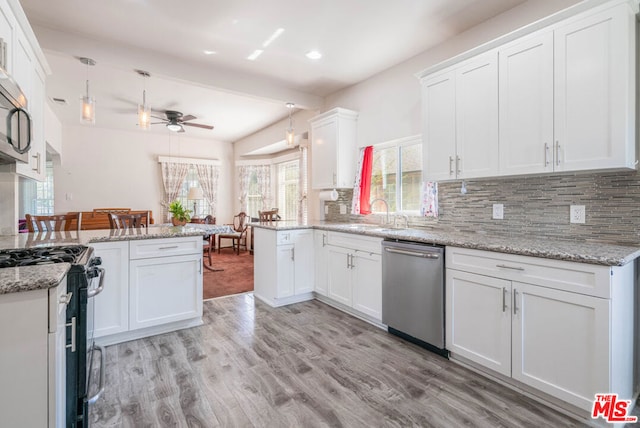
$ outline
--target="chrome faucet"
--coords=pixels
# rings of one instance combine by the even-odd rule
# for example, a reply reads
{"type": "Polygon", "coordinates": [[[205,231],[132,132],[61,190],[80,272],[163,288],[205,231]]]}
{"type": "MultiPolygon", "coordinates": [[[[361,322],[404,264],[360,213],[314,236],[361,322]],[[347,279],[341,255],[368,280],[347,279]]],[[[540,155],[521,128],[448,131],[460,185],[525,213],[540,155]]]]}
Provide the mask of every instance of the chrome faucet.
{"type": "Polygon", "coordinates": [[[380,201],[384,203],[385,204],[386,212],[386,223],[384,224],[389,224],[389,211],[388,204],[386,200],[381,198],[376,198],[378,199],[375,199],[370,202],[370,206],[373,206],[374,203],[378,201],[380,201]]]}
{"type": "Polygon", "coordinates": [[[408,222],[409,220],[408,215],[402,214],[398,215],[397,215],[394,220],[394,227],[396,227],[397,229],[398,218],[403,219],[404,219],[405,227],[406,230],[409,226],[408,227],[408,222]]]}

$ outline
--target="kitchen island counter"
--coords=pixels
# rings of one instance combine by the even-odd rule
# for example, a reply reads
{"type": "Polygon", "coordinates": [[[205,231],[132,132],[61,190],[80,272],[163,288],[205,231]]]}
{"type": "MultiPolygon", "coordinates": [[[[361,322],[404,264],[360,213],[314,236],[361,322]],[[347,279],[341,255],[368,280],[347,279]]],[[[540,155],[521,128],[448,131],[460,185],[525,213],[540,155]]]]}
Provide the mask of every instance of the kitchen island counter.
{"type": "Polygon", "coordinates": [[[301,223],[293,221],[276,221],[278,222],[250,223],[251,227],[264,228],[273,230],[316,229],[348,233],[438,245],[459,247],[528,256],[609,266],[622,266],[640,257],[640,247],[616,245],[607,243],[591,242],[575,240],[565,240],[515,234],[507,235],[490,234],[481,232],[473,233],[466,233],[439,231],[434,228],[415,228],[397,229],[373,224],[313,222],[301,223]]]}

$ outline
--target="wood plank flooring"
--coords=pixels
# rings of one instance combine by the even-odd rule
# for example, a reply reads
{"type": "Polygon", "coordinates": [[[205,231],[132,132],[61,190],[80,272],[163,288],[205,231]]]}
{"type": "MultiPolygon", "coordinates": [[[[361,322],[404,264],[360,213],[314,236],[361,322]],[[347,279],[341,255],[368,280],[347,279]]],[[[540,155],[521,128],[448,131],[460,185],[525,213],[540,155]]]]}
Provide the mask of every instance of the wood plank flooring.
{"type": "Polygon", "coordinates": [[[413,345],[318,301],[312,301],[275,309],[255,300],[251,293],[205,301],[203,326],[107,347],[106,390],[91,411],[92,427],[406,427],[568,427],[581,425],[572,419],[438,356],[413,345]]]}

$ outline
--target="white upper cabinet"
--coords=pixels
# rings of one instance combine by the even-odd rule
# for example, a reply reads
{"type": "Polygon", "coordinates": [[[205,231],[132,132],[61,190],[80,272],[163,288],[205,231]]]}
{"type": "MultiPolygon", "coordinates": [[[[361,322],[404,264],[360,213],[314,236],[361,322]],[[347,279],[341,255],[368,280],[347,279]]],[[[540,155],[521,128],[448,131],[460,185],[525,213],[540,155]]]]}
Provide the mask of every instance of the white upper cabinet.
{"type": "Polygon", "coordinates": [[[504,175],[549,172],[553,171],[553,150],[554,146],[553,131],[553,31],[545,31],[508,44],[499,50],[499,110],[500,172],[504,175]]]}
{"type": "Polygon", "coordinates": [[[356,138],[358,113],[347,109],[335,108],[320,115],[310,120],[311,132],[311,184],[313,189],[352,188],[354,184],[356,161],[357,143],[356,138]]]}
{"type": "Polygon", "coordinates": [[[7,62],[3,66],[9,73],[13,73],[13,57],[12,59],[14,35],[16,24],[13,16],[6,1],[7,0],[0,0],[0,37],[4,44],[5,53],[3,51],[3,58],[0,58],[0,64],[3,60],[7,62]]]}
{"type": "Polygon", "coordinates": [[[555,110],[556,170],[579,170],[626,167],[634,168],[635,156],[635,18],[628,4],[623,3],[602,12],[571,20],[555,30],[555,110]]]}
{"type": "Polygon", "coordinates": [[[439,180],[568,171],[625,168],[635,168],[636,159],[635,112],[636,107],[635,70],[636,65],[635,36],[637,4],[631,1],[615,0],[543,28],[519,38],[508,36],[487,44],[494,49],[456,62],[450,61],[422,74],[423,118],[425,180],[439,180]]]}
{"type": "Polygon", "coordinates": [[[498,167],[498,96],[497,88],[498,82],[497,55],[495,51],[471,59],[428,78],[423,81],[424,128],[425,144],[423,163],[425,167],[424,180],[440,180],[497,175],[498,167]]]}
{"type": "Polygon", "coordinates": [[[456,71],[456,171],[457,178],[485,177],[497,175],[499,159],[498,148],[498,83],[497,52],[489,52],[465,62],[456,71]]]}

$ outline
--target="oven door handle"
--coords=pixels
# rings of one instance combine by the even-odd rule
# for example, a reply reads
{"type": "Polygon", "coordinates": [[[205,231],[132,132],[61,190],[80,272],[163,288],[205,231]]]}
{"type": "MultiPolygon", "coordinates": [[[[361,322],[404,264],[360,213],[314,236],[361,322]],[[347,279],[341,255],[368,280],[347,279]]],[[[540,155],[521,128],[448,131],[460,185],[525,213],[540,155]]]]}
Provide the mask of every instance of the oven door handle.
{"type": "Polygon", "coordinates": [[[99,273],[100,278],[98,287],[96,289],[88,290],[87,293],[87,297],[90,298],[94,297],[102,292],[104,288],[104,281],[106,273],[104,268],[95,267],[94,269],[96,269],[99,273]]]}
{"type": "Polygon", "coordinates": [[[87,403],[90,405],[94,404],[99,398],[104,391],[105,387],[105,371],[106,355],[105,348],[102,346],[93,344],[93,349],[100,351],[100,373],[98,390],[96,394],[88,398],[87,399],[87,403]]]}

